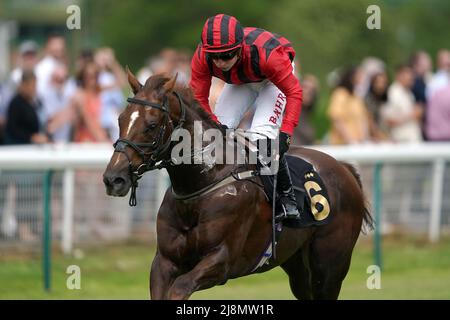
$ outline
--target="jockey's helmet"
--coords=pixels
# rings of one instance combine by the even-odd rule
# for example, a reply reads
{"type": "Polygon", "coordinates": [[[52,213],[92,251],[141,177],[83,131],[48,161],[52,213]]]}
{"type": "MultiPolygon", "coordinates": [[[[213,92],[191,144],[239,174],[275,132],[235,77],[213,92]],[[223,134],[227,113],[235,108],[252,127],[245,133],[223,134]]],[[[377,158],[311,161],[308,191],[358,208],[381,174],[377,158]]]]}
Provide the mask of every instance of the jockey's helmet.
{"type": "Polygon", "coordinates": [[[223,14],[218,14],[207,19],[204,25],[201,36],[202,50],[206,52],[224,52],[236,49],[242,45],[244,33],[241,25],[235,17],[223,14]]]}

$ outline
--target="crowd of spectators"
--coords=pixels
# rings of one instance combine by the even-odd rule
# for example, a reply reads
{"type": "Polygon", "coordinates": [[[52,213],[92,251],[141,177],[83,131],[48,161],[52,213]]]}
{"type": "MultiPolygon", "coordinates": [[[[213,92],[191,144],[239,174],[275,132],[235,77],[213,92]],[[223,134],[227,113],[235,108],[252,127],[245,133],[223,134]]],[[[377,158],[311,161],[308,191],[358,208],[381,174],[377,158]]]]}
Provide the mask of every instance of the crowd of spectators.
{"type": "Polygon", "coordinates": [[[429,54],[423,51],[415,52],[408,62],[397,66],[391,83],[384,61],[374,58],[367,58],[358,66],[348,68],[342,71],[332,92],[327,110],[331,125],[325,141],[331,144],[375,143],[382,141],[389,141],[397,143],[406,143],[428,141],[450,141],[450,50],[442,49],[437,53],[436,62],[436,69],[434,74],[432,60],[429,54]]]}
{"type": "MultiPolygon", "coordinates": [[[[42,51],[34,41],[25,41],[19,46],[17,63],[6,80],[0,84],[0,144],[58,143],[79,142],[113,142],[119,135],[117,120],[119,114],[125,105],[125,96],[128,91],[126,73],[115,57],[114,50],[108,47],[81,51],[73,64],[68,61],[64,36],[54,34],[49,36],[42,51]]],[[[318,139],[313,120],[317,107],[320,90],[319,79],[311,74],[303,74],[297,70],[303,89],[303,101],[302,112],[293,139],[293,144],[306,145],[321,143],[337,144],[374,143],[385,141],[402,142],[414,142],[433,140],[450,140],[450,50],[442,49],[437,53],[435,73],[430,55],[423,51],[415,52],[407,63],[397,66],[394,77],[391,82],[385,63],[377,58],[365,58],[360,65],[340,69],[329,76],[332,88],[326,112],[330,122],[330,128],[325,137],[318,139]]],[[[161,73],[178,74],[177,83],[188,86],[190,75],[190,53],[167,48],[155,56],[150,57],[146,63],[136,74],[140,82],[144,83],[149,76],[161,73]]],[[[214,78],[210,92],[210,102],[212,109],[223,87],[223,81],[214,78]]],[[[243,120],[242,128],[251,116],[251,112],[243,120]]]]}

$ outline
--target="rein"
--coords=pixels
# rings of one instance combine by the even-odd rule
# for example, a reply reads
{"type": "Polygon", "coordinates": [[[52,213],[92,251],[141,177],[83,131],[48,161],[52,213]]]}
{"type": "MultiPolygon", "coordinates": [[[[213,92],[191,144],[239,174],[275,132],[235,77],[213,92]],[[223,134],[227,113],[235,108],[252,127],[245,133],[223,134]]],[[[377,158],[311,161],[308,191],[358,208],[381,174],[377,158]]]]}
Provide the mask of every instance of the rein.
{"type": "Polygon", "coordinates": [[[181,116],[176,127],[173,126],[173,122],[169,114],[169,108],[167,96],[164,99],[162,105],[157,104],[144,100],[133,98],[129,98],[126,100],[130,103],[137,104],[154,108],[161,110],[164,114],[163,124],[160,127],[155,140],[151,143],[144,143],[136,142],[126,139],[119,139],[113,144],[114,152],[124,153],[128,161],[129,174],[131,181],[131,192],[129,202],[129,206],[136,206],[137,202],[136,197],[136,189],[138,186],[138,181],[145,172],[157,169],[161,169],[166,167],[171,164],[171,160],[161,160],[159,164],[157,163],[160,156],[166,153],[172,143],[170,134],[164,143],[159,143],[163,140],[167,127],[171,126],[171,133],[183,127],[186,120],[186,107],[182,99],[178,93],[174,91],[172,92],[177,98],[180,104],[181,116]],[[141,158],[142,162],[134,171],[131,159],[125,151],[127,147],[129,147],[136,151],[141,158]],[[151,149],[147,152],[142,149],[151,149]]]}

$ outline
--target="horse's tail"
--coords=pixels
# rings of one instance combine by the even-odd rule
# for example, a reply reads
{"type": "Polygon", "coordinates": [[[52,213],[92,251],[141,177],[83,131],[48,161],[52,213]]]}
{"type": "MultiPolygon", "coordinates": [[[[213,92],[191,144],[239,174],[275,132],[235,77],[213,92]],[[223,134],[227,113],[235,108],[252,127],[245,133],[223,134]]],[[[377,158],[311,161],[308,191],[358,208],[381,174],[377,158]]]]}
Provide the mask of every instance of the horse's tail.
{"type": "Polygon", "coordinates": [[[356,180],[361,189],[362,193],[364,197],[364,208],[363,221],[363,225],[362,232],[365,233],[369,231],[374,229],[374,221],[372,217],[369,209],[369,205],[366,198],[365,197],[362,183],[360,175],[354,166],[350,164],[345,162],[341,162],[342,165],[347,168],[354,177],[356,180]]]}

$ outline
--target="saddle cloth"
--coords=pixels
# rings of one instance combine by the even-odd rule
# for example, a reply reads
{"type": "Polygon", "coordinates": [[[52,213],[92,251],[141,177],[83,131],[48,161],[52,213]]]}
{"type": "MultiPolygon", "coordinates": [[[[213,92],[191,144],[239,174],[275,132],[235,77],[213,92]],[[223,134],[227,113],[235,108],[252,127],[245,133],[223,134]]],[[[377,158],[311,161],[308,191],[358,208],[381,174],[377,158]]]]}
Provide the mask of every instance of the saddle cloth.
{"type": "MultiPolygon", "coordinates": [[[[285,154],[290,172],[296,197],[298,210],[303,213],[301,226],[294,221],[280,217],[275,218],[278,223],[281,219],[285,226],[294,228],[298,227],[315,226],[323,225],[328,223],[330,216],[330,204],[328,194],[325,186],[320,176],[311,164],[303,159],[285,154]]],[[[272,205],[273,201],[273,186],[274,176],[266,175],[261,175],[261,177],[268,200],[272,205]]],[[[279,197],[277,192],[276,207],[276,212],[281,212],[279,197]]]]}
{"type": "MultiPolygon", "coordinates": [[[[286,155],[287,160],[296,196],[297,206],[302,215],[302,221],[301,225],[294,221],[288,219],[278,218],[275,219],[275,243],[277,243],[284,226],[292,228],[296,228],[312,226],[318,226],[327,224],[330,219],[330,204],[328,194],[325,186],[320,176],[309,162],[297,157],[286,155]]],[[[265,264],[269,262],[269,260],[272,256],[272,239],[270,239],[264,251],[251,271],[254,272],[265,264]]],[[[273,184],[274,176],[262,175],[261,177],[269,203],[272,205],[273,189],[273,184]]],[[[280,205],[279,201],[276,201],[276,206],[280,205]]],[[[280,212],[278,209],[274,211],[280,212]]],[[[277,198],[280,196],[277,194],[277,198]]]]}

